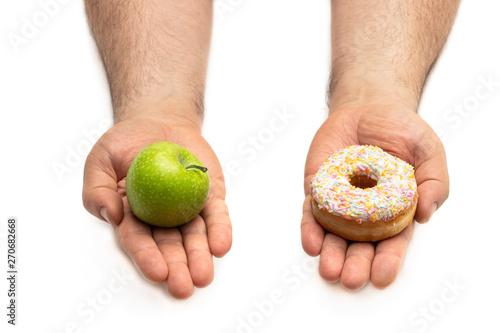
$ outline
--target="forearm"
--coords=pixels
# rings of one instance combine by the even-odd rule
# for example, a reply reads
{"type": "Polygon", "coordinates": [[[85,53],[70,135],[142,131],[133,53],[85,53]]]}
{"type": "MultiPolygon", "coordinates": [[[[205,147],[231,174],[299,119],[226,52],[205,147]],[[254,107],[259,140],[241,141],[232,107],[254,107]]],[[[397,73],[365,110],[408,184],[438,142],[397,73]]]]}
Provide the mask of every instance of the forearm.
{"type": "Polygon", "coordinates": [[[212,1],[142,0],[85,0],[85,6],[89,22],[105,67],[110,87],[113,107],[116,121],[148,114],[161,114],[167,112],[174,116],[187,117],[201,127],[203,108],[203,100],[212,22],[212,1]]]}
{"type": "Polygon", "coordinates": [[[384,102],[390,101],[404,104],[413,109],[417,108],[424,83],[429,72],[437,58],[448,35],[458,8],[459,0],[424,0],[420,1],[400,0],[332,0],[332,69],[329,94],[331,111],[345,104],[361,104],[369,102],[384,102]]]}

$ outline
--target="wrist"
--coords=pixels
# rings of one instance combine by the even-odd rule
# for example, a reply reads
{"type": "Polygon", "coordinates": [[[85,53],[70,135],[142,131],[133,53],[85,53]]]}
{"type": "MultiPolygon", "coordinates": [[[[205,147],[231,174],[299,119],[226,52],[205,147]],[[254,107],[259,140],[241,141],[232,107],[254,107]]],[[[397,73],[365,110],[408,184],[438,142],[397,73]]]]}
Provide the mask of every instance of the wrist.
{"type": "Polygon", "coordinates": [[[146,101],[135,102],[119,109],[115,108],[114,113],[115,123],[125,120],[127,120],[143,118],[172,121],[191,126],[201,133],[203,118],[203,110],[195,103],[193,103],[184,98],[169,97],[164,99],[154,98],[149,97],[146,101]]]}
{"type": "Polygon", "coordinates": [[[399,105],[411,110],[416,111],[420,100],[421,87],[417,86],[411,87],[405,84],[399,82],[395,79],[381,73],[363,73],[353,73],[341,75],[340,77],[336,78],[333,72],[329,92],[329,101],[330,113],[340,108],[347,107],[357,107],[365,105],[381,104],[386,105],[399,105]]]}

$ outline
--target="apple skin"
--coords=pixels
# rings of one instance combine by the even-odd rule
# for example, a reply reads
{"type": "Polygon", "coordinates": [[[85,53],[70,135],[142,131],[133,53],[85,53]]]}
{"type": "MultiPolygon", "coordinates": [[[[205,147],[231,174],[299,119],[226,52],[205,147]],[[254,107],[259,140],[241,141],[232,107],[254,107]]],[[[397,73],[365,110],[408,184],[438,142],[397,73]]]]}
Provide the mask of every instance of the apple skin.
{"type": "Polygon", "coordinates": [[[193,154],[183,147],[169,142],[156,142],[144,148],[134,159],[127,173],[126,186],[127,200],[135,216],[145,223],[155,226],[164,227],[175,227],[191,221],[203,208],[208,196],[210,188],[210,180],[205,168],[202,164],[193,154]],[[204,171],[195,167],[185,168],[193,165],[201,167],[204,171]]]}

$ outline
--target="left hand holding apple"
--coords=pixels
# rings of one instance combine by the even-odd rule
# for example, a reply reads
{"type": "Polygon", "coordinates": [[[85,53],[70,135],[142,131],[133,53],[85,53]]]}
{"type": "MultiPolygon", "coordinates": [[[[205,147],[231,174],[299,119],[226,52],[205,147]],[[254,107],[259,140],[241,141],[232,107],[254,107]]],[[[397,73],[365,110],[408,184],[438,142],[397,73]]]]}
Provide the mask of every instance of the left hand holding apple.
{"type": "Polygon", "coordinates": [[[201,135],[200,127],[192,121],[172,116],[130,117],[132,118],[118,122],[99,139],[88,156],[84,171],[83,200],[85,208],[92,214],[101,219],[108,221],[114,228],[116,237],[125,251],[132,259],[138,269],[145,278],[154,283],[166,283],[167,290],[175,298],[183,299],[192,295],[195,287],[205,287],[212,282],[214,274],[212,256],[222,257],[229,251],[232,241],[232,230],[225,199],[225,185],[221,166],[214,152],[201,135]],[[126,176],[134,158],[143,148],[157,141],[169,141],[184,147],[194,154],[209,171],[210,187],[208,198],[202,210],[191,222],[175,228],[163,228],[148,225],[139,220],[132,212],[128,203],[126,189],[126,176]]]}

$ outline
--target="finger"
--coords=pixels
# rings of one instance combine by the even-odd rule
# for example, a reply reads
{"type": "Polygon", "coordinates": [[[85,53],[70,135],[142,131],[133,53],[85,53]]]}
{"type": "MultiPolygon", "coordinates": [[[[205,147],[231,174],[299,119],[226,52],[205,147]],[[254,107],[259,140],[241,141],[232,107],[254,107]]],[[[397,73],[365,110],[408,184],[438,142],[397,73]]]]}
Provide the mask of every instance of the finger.
{"type": "Polygon", "coordinates": [[[370,277],[370,273],[373,257],[374,259],[374,247],[373,243],[366,243],[354,242],[349,245],[346,252],[346,257],[340,280],[342,286],[351,291],[356,291],[362,288],[368,281],[370,277]]]}
{"type": "MultiPolygon", "coordinates": [[[[304,173],[304,191],[306,195],[309,193],[309,182],[327,158],[336,151],[353,144],[358,144],[357,140],[358,134],[353,124],[345,119],[352,118],[350,114],[337,109],[335,112],[331,113],[325,122],[321,126],[316,133],[311,143],[306,160],[306,163],[304,173]],[[338,130],[340,125],[342,130],[338,130]]],[[[358,118],[356,114],[353,118],[358,118]]]]}
{"type": "Polygon", "coordinates": [[[91,214],[114,225],[118,224],[123,220],[124,209],[122,199],[117,192],[117,179],[108,155],[96,145],[89,155],[85,163],[82,198],[84,206],[91,214]]]}
{"type": "Polygon", "coordinates": [[[319,255],[322,250],[323,242],[325,238],[325,232],[323,228],[318,224],[313,214],[311,206],[311,195],[306,195],[303,206],[303,214],[301,224],[301,238],[302,246],[304,250],[307,254],[311,256],[315,256],[319,255]]]}
{"type": "Polygon", "coordinates": [[[332,283],[338,281],[341,275],[344,264],[346,254],[347,244],[346,240],[336,235],[330,233],[326,233],[321,251],[319,263],[319,273],[322,278],[326,281],[332,283]]]}
{"type": "Polygon", "coordinates": [[[140,221],[129,211],[127,211],[123,220],[118,226],[114,225],[115,233],[117,240],[124,250],[130,256],[137,268],[144,277],[146,279],[154,283],[161,283],[166,280],[168,273],[168,269],[164,259],[157,245],[152,236],[150,227],[140,221]]]}
{"type": "Polygon", "coordinates": [[[436,210],[445,202],[448,197],[449,193],[449,183],[446,177],[446,180],[436,179],[429,179],[419,184],[417,189],[418,195],[418,202],[416,212],[414,219],[420,223],[427,223],[430,219],[436,210]]]}
{"type": "Polygon", "coordinates": [[[374,287],[382,290],[394,282],[400,269],[408,244],[412,236],[414,228],[414,223],[412,223],[397,235],[391,238],[379,242],[376,246],[375,255],[371,269],[371,281],[374,287]]]}
{"type": "Polygon", "coordinates": [[[153,236],[168,267],[168,275],[166,281],[166,286],[167,290],[174,298],[181,299],[185,299],[191,296],[194,291],[194,287],[190,272],[189,273],[187,258],[181,234],[178,228],[154,228],[153,232],[153,236]]]}
{"type": "Polygon", "coordinates": [[[446,200],[449,194],[449,179],[445,151],[439,139],[436,135],[435,138],[424,138],[415,150],[415,159],[416,163],[415,175],[418,186],[418,201],[415,219],[420,223],[424,223],[428,222],[433,214],[446,200]]]}
{"type": "Polygon", "coordinates": [[[187,255],[189,270],[194,286],[201,288],[207,286],[213,281],[214,271],[212,257],[208,244],[208,239],[206,225],[202,218],[198,215],[195,219],[180,228],[184,243],[185,251],[187,255]]]}
{"type": "Polygon", "coordinates": [[[222,257],[230,250],[232,243],[232,227],[227,206],[222,198],[215,197],[210,199],[206,202],[205,206],[200,214],[206,224],[206,228],[208,232],[208,242],[211,253],[218,258],[222,257]]]}

